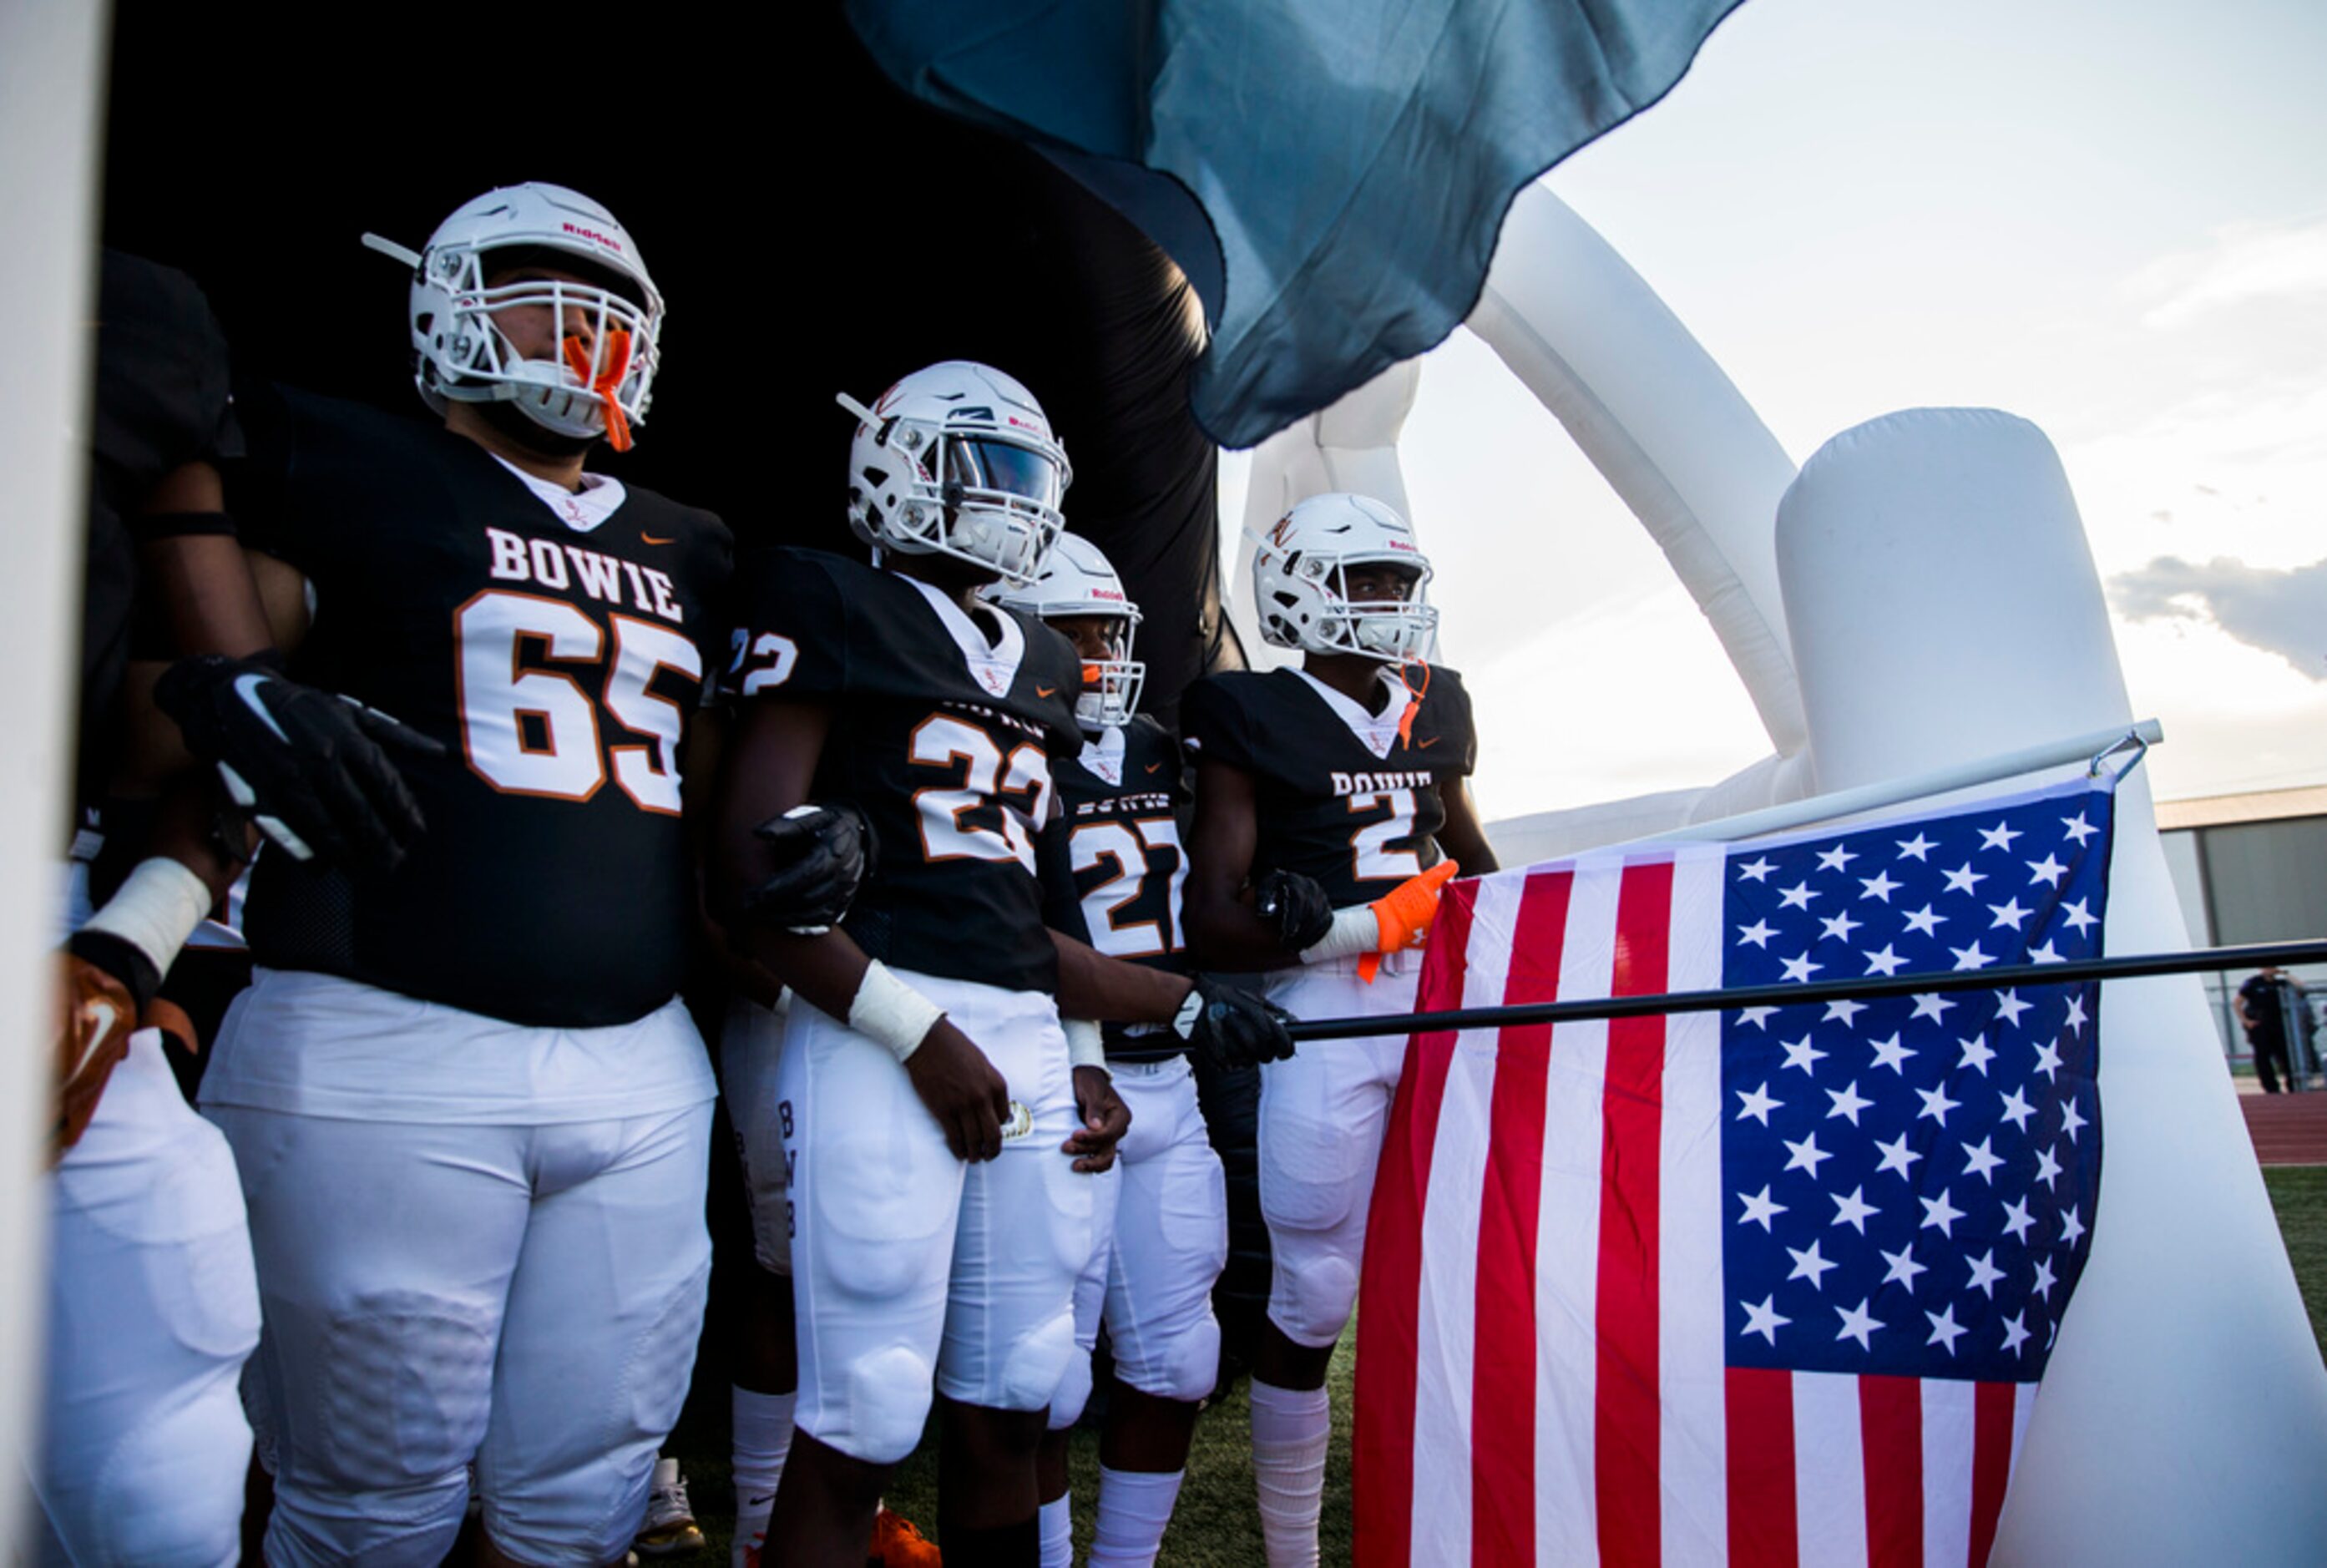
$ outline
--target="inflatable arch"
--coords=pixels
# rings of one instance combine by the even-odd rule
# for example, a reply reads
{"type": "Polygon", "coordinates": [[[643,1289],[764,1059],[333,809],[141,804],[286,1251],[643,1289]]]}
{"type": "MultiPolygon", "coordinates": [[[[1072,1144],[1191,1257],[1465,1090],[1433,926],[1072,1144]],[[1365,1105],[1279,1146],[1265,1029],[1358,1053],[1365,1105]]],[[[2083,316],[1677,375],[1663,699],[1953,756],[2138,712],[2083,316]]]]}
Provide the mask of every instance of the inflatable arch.
{"type": "MultiPolygon", "coordinates": [[[[1481,300],[1468,322],[1557,418],[1662,548],[1736,667],[1774,747],[1772,755],[1714,785],[1492,824],[1507,864],[1704,824],[1754,808],[1932,770],[2133,721],[2080,518],[2052,445],[2033,425],[1991,410],[1915,410],[1878,418],[1832,439],[1798,472],[1744,399],[1647,285],[1583,219],[1539,183],[1513,204],[1481,300]]],[[[2327,1383],[2194,975],[2112,984],[2101,1073],[2108,1152],[2093,1251],[2032,1417],[1995,1547],[1995,1561],[2057,1563],[2309,1562],[2327,1537],[2327,1495],[2310,1474],[2312,1457],[2327,1451],[2327,1383]]],[[[1291,502],[1328,488],[1363,490],[1406,505],[1395,444],[1419,381],[1409,362],[1256,450],[1248,490],[1247,529],[1260,532],[1291,502]]],[[[2116,954],[2188,947],[2139,770],[2122,786],[2107,942],[2116,954]]],[[[1260,646],[1240,597],[1230,609],[1248,649],[1260,646]]],[[[1249,579],[1248,537],[1231,593],[1249,579]]]]}

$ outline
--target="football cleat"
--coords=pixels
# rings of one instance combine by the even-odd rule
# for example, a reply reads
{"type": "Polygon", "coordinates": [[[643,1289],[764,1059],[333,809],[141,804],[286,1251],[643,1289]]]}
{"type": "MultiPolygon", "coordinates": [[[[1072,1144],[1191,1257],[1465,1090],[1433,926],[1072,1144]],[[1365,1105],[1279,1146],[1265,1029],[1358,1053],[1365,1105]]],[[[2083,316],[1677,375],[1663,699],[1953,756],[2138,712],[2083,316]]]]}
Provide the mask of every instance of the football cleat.
{"type": "Polygon", "coordinates": [[[634,1540],[635,1551],[645,1558],[668,1559],[693,1554],[704,1548],[706,1541],[691,1511],[686,1484],[676,1458],[659,1458],[653,1470],[645,1524],[634,1540]]]}
{"type": "Polygon", "coordinates": [[[883,1506],[879,1509],[867,1549],[866,1568],[941,1568],[941,1554],[939,1546],[924,1536],[911,1522],[883,1506]]]}

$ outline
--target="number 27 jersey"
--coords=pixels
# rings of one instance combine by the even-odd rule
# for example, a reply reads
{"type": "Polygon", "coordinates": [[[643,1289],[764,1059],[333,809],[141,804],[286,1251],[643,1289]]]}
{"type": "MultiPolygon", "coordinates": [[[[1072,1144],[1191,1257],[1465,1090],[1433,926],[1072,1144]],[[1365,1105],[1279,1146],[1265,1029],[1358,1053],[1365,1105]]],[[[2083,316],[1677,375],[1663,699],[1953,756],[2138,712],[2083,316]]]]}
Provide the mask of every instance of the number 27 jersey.
{"type": "Polygon", "coordinates": [[[1080,667],[1066,639],[1040,623],[989,605],[975,615],[917,580],[822,552],[780,548],[748,556],[737,573],[742,619],[724,687],[735,700],[794,699],[825,705],[830,720],[812,787],[814,798],[854,802],[874,824],[878,855],[843,926],[869,957],[902,969],[1021,990],[1055,991],[1057,956],[1043,919],[1044,888],[1037,874],[1037,840],[1054,852],[1052,757],[1075,755],[1082,744],[1072,705],[1080,686],[1080,667]]]}

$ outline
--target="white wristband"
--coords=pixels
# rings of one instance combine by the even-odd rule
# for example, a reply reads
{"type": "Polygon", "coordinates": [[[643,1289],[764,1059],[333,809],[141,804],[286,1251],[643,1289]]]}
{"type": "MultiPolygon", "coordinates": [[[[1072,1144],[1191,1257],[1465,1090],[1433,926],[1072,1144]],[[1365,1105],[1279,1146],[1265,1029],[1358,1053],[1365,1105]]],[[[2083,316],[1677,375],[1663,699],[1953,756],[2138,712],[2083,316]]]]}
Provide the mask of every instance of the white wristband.
{"type": "Polygon", "coordinates": [[[902,1064],[914,1053],[944,1012],[900,979],[878,960],[871,961],[849,1008],[847,1026],[885,1048],[902,1064]]]}
{"type": "Polygon", "coordinates": [[[1094,1067],[1106,1070],[1103,1028],[1098,1022],[1070,1018],[1062,1022],[1071,1068],[1094,1067]]]}
{"type": "Polygon", "coordinates": [[[210,891],[200,877],[175,859],[159,856],[145,859],[136,867],[107,904],[88,920],[82,929],[107,933],[136,946],[153,964],[157,974],[166,973],[185,942],[209,913],[214,902],[210,891]]]}
{"type": "Polygon", "coordinates": [[[1304,964],[1326,962],[1378,951],[1381,946],[1380,922],[1371,905],[1360,905],[1338,910],[1326,934],[1298,955],[1304,964]]]}

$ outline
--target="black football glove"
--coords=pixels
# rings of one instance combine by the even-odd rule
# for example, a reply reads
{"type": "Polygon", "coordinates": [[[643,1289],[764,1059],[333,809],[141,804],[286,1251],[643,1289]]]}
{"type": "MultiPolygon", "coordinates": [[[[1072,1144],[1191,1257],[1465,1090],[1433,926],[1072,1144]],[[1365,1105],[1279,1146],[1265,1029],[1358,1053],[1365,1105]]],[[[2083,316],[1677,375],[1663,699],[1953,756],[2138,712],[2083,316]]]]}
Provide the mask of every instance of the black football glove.
{"type": "Polygon", "coordinates": [[[748,923],[804,936],[820,935],[843,920],[877,851],[870,821],[855,807],[807,804],[757,826],[754,834],[767,846],[775,868],[739,896],[740,913],[748,923]]]}
{"type": "Polygon", "coordinates": [[[191,751],[216,768],[229,797],[282,851],[304,863],[317,859],[354,871],[391,869],[426,829],[423,817],[389,752],[434,757],[444,753],[444,744],[351,699],[294,683],[282,675],[280,656],[270,653],[242,659],[207,656],[181,659],[165,671],[154,692],[157,705],[177,723],[191,751]]]}
{"type": "Polygon", "coordinates": [[[1285,1027],[1292,1016],[1259,996],[1210,975],[1192,974],[1192,987],[1171,1025],[1191,1051],[1217,1071],[1231,1071],[1293,1056],[1295,1047],[1285,1027]]]}
{"type": "Polygon", "coordinates": [[[1332,928],[1335,912],[1322,885],[1309,876],[1280,869],[1265,874],[1256,889],[1255,911],[1275,929],[1280,945],[1287,953],[1299,954],[1321,940],[1332,928]]]}

